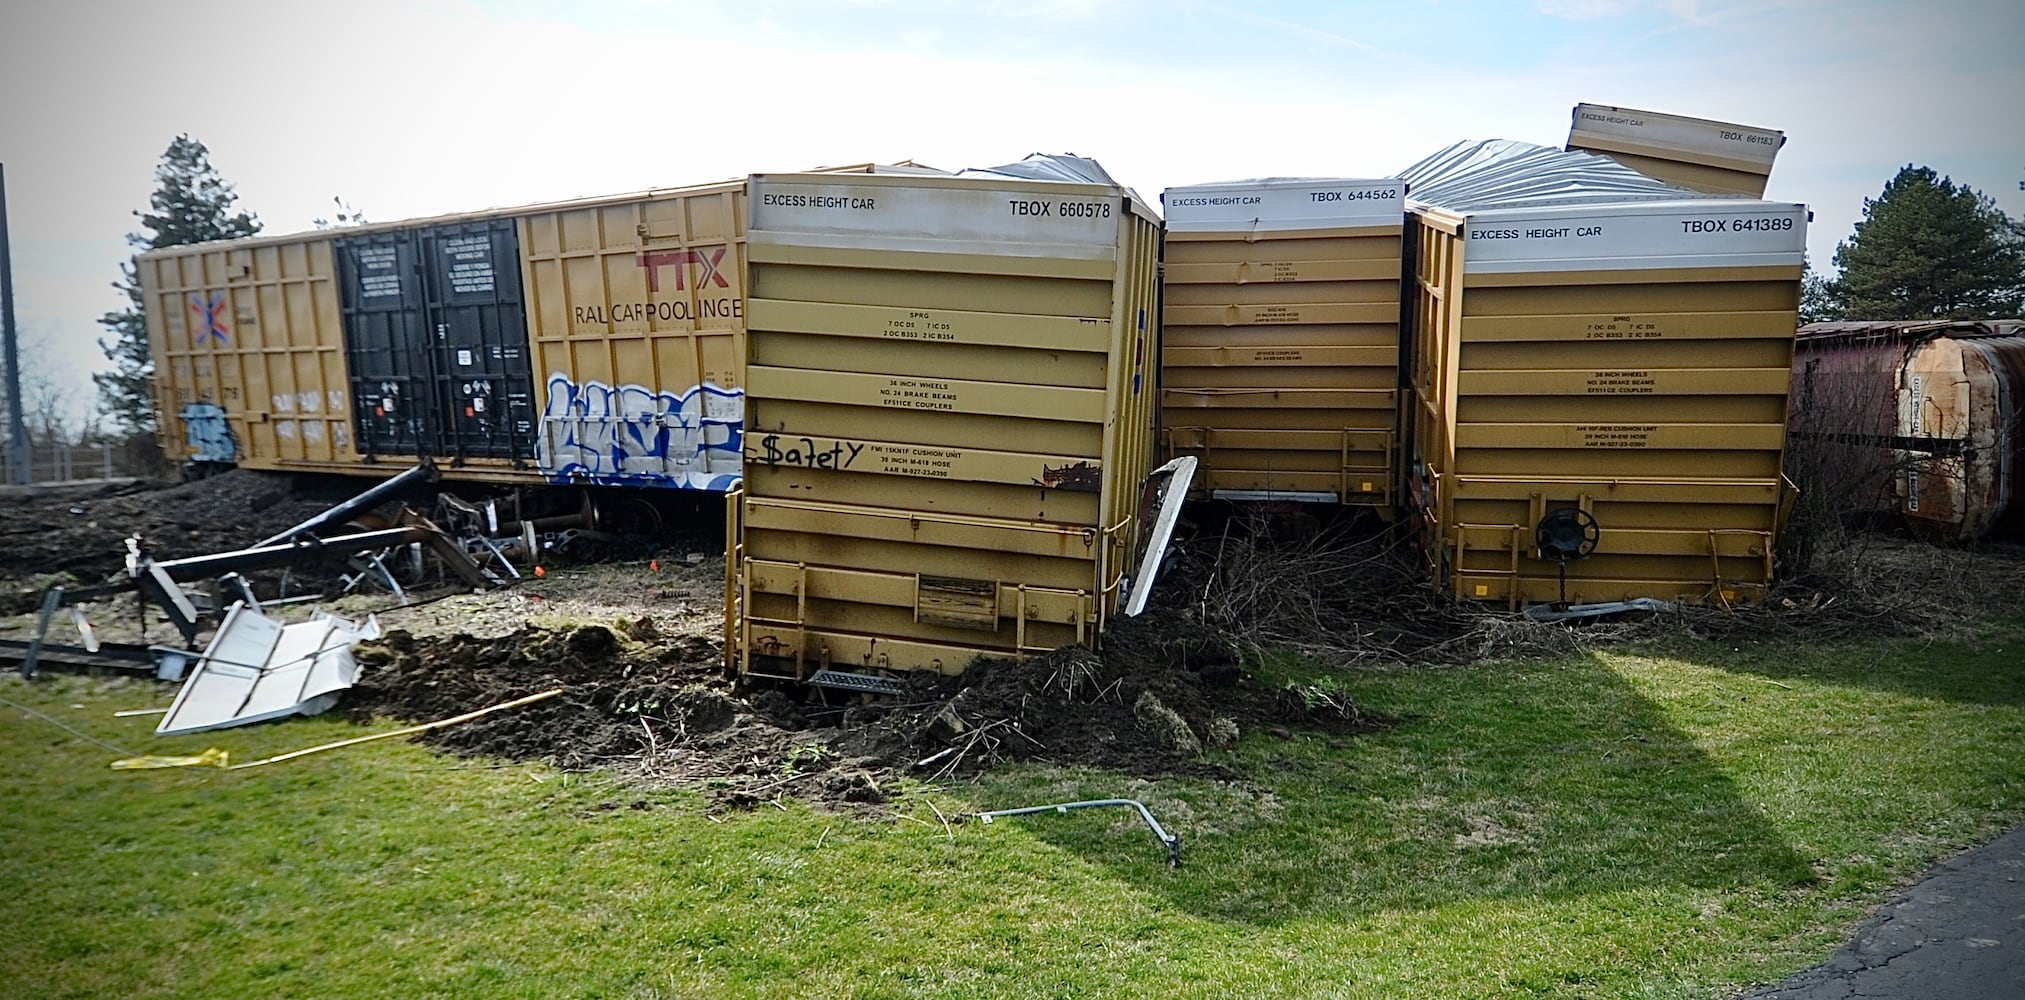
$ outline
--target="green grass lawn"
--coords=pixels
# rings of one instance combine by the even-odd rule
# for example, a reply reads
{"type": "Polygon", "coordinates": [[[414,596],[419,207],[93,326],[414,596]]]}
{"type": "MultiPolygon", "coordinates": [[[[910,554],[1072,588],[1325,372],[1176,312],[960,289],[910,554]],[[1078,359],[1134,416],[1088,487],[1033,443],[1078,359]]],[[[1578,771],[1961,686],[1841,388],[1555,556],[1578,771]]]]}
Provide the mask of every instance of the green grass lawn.
{"type": "MultiPolygon", "coordinates": [[[[112,772],[109,753],[11,709],[0,709],[0,943],[10,996],[1177,996],[1719,996],[1819,961],[1869,909],[1933,860],[2025,818],[2025,623],[2010,622],[1962,643],[1879,642],[1824,648],[1708,648],[1675,655],[1588,654],[1558,660],[1332,676],[1361,703],[1403,717],[1396,729],[1355,739],[1249,734],[1225,760],[1251,778],[1245,786],[1020,767],[968,786],[900,794],[897,818],[869,821],[788,808],[710,817],[694,793],[640,790],[611,776],[459,761],[403,741],[385,741],[255,770],[112,772]],[[929,803],[948,813],[1114,794],[1142,798],[1182,837],[1188,863],[1177,872],[1137,818],[1121,811],[943,826],[929,803]]],[[[149,738],[154,718],[113,719],[113,710],[166,703],[165,691],[136,683],[62,678],[34,685],[0,680],[0,694],[138,751],[191,753],[215,743],[243,760],[358,733],[343,722],[313,719],[169,741],[149,738]]]]}

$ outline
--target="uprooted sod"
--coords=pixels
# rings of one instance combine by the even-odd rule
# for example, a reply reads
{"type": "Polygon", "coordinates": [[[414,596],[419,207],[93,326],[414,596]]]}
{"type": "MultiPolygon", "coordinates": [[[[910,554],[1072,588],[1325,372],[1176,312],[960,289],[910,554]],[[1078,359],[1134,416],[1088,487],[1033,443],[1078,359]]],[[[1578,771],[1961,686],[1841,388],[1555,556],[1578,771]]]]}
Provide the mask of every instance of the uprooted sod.
{"type": "Polygon", "coordinates": [[[933,780],[972,775],[1008,760],[1035,760],[1103,768],[1143,777],[1171,774],[1237,777],[1204,755],[1251,730],[1300,728],[1344,734],[1369,730],[1385,723],[1328,689],[1267,684],[1242,669],[1231,643],[1170,615],[1121,623],[1107,642],[1108,658],[1072,646],[1029,661],[980,660],[958,677],[916,675],[903,696],[875,699],[755,683],[740,689],[724,677],[716,643],[694,636],[663,640],[650,617],[613,629],[594,624],[553,631],[529,626],[499,638],[421,637],[398,631],[358,651],[365,669],[350,701],[356,718],[382,714],[409,721],[437,720],[558,686],[565,692],[556,698],[426,734],[424,738],[456,753],[549,761],[566,768],[617,767],[656,781],[703,789],[719,806],[747,807],[786,797],[832,808],[875,807],[901,775],[933,780]]]}

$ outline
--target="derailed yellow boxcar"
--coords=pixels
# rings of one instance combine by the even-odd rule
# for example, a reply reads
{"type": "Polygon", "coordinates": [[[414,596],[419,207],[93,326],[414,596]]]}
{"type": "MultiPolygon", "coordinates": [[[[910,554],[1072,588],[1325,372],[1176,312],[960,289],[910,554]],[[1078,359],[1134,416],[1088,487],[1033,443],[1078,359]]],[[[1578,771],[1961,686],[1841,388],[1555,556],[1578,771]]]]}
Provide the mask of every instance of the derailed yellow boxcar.
{"type": "Polygon", "coordinates": [[[1763,196],[1775,159],[1786,138],[1781,131],[1641,110],[1584,103],[1574,107],[1567,150],[1601,153],[1649,177],[1703,193],[1763,196]]]}
{"type": "Polygon", "coordinates": [[[428,456],[450,478],[504,482],[628,482],[645,486],[726,486],[737,477],[737,325],[743,313],[743,260],[740,241],[742,184],[735,182],[361,227],[149,251],[138,259],[156,363],[160,438],[167,455],[261,470],[310,470],[386,476],[428,456]]]}
{"type": "Polygon", "coordinates": [[[951,177],[758,175],[750,183],[746,480],[733,512],[728,657],[744,673],[802,678],[819,669],[959,671],[978,654],[1023,655],[1096,638],[1117,605],[1141,527],[1140,486],[1152,464],[1159,222],[1147,206],[1086,159],[1038,157],[1008,167],[951,177]]]}
{"type": "Polygon", "coordinates": [[[1395,501],[1399,413],[1397,392],[1403,186],[1397,179],[1274,178],[1174,188],[1163,194],[1166,218],[1162,339],[1162,432],[1167,454],[1197,456],[1196,494],[1224,499],[1364,504],[1389,514],[1395,501]]]}
{"type": "MultiPolygon", "coordinates": [[[[385,476],[425,457],[437,461],[444,478],[495,482],[611,485],[725,491],[740,478],[743,414],[746,182],[739,180],[359,227],[156,250],[136,258],[155,361],[159,438],[166,455],[203,464],[385,476]]],[[[944,172],[904,163],[824,168],[833,174],[885,171],[937,175],[944,172]]]]}
{"type": "Polygon", "coordinates": [[[377,225],[151,251],[137,258],[156,363],[160,440],[168,456],[253,468],[386,475],[422,458],[437,460],[447,478],[512,482],[581,482],[724,489],[737,478],[743,283],[743,183],[734,182],[377,225]]]}
{"type": "Polygon", "coordinates": [[[1599,157],[1495,140],[1458,144],[1409,168],[1412,257],[1416,281],[1411,370],[1415,395],[1409,506],[1438,581],[1457,596],[1508,602],[1745,599],[1760,595],[1769,581],[1784,497],[1781,461],[1807,214],[1804,206],[1742,198],[1709,198],[1658,183],[1599,157]]]}

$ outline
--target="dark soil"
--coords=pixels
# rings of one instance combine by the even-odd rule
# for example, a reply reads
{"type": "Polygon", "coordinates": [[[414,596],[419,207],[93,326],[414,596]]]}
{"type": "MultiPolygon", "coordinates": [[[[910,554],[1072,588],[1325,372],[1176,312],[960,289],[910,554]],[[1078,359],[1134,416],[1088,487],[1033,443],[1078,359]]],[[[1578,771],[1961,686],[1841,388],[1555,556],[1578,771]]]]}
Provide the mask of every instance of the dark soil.
{"type": "Polygon", "coordinates": [[[562,632],[530,627],[490,640],[463,635],[423,638],[398,630],[356,651],[364,670],[346,701],[361,722],[379,713],[414,722],[434,721],[560,686],[562,696],[427,734],[426,740],[456,751],[521,759],[547,759],[569,768],[584,768],[628,758],[648,747],[648,732],[664,727],[670,738],[716,733],[736,721],[736,709],[716,666],[717,649],[698,639],[659,648],[625,643],[608,627],[593,625],[562,632]]]}
{"type": "Polygon", "coordinates": [[[638,768],[651,778],[702,789],[720,806],[749,807],[787,796],[834,809],[877,805],[899,775],[935,779],[974,774],[1008,760],[1042,760],[1149,777],[1175,773],[1232,779],[1232,772],[1203,755],[1253,729],[1297,727],[1339,733],[1365,732],[1384,723],[1340,697],[1261,683],[1240,667],[1232,645],[1172,616],[1123,622],[1112,630],[1109,659],[1074,646],[1029,661],[980,660],[959,677],[914,676],[906,695],[882,699],[819,694],[781,687],[738,689],[724,677],[715,643],[694,637],[663,644],[649,620],[626,629],[641,641],[627,641],[601,625],[561,632],[527,628],[497,639],[421,638],[398,632],[358,651],[365,670],[350,697],[356,719],[382,714],[417,722],[446,718],[556,687],[566,689],[558,697],[426,734],[423,739],[462,754],[546,760],[568,769],[612,765],[638,768]]]}
{"type": "Polygon", "coordinates": [[[124,570],[125,538],[139,532],[149,553],[160,560],[238,549],[291,527],[365,488],[359,480],[332,484],[323,478],[234,470],[218,476],[177,485],[145,481],[0,493],[0,581],[0,591],[7,595],[58,579],[77,584],[97,584],[124,570]]]}

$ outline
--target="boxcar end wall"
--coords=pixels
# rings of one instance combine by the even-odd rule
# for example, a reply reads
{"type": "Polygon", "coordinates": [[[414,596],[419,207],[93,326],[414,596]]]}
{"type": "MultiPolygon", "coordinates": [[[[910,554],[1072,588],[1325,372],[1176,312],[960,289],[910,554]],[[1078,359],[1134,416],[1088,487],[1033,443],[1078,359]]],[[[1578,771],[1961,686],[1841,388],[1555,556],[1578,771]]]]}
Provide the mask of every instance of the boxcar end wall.
{"type": "Polygon", "coordinates": [[[1152,467],[1158,220],[1116,185],[979,177],[833,177],[803,174],[753,177],[745,483],[733,526],[730,658],[744,672],[800,678],[815,670],[921,669],[956,673],[979,655],[1023,656],[1098,637],[1116,605],[1138,540],[1140,483],[1152,467]]]}
{"type": "Polygon", "coordinates": [[[1701,200],[1581,154],[1547,153],[1520,143],[1455,147],[1426,161],[1472,164],[1453,176],[1417,166],[1432,193],[1460,207],[1423,203],[1412,206],[1415,291],[1413,356],[1414,426],[1408,504],[1435,578],[1457,596],[1519,604],[1562,600],[1580,604],[1648,597],[1688,601],[1747,601],[1762,594],[1771,577],[1773,550],[1787,498],[1781,467],[1806,218],[1805,206],[1745,199],[1701,200]],[[1570,202],[1564,181],[1598,169],[1613,190],[1570,202]],[[1564,562],[1540,533],[1549,516],[1577,532],[1564,562]],[[1544,175],[1553,198],[1532,205],[1533,184],[1544,175]]]}
{"type": "Polygon", "coordinates": [[[1192,455],[1200,459],[1194,493],[1219,499],[1353,504],[1370,507],[1389,517],[1396,502],[1399,443],[1398,375],[1403,184],[1395,179],[1298,178],[1232,182],[1171,189],[1163,196],[1167,212],[1162,329],[1162,435],[1168,456],[1192,455]]]}

